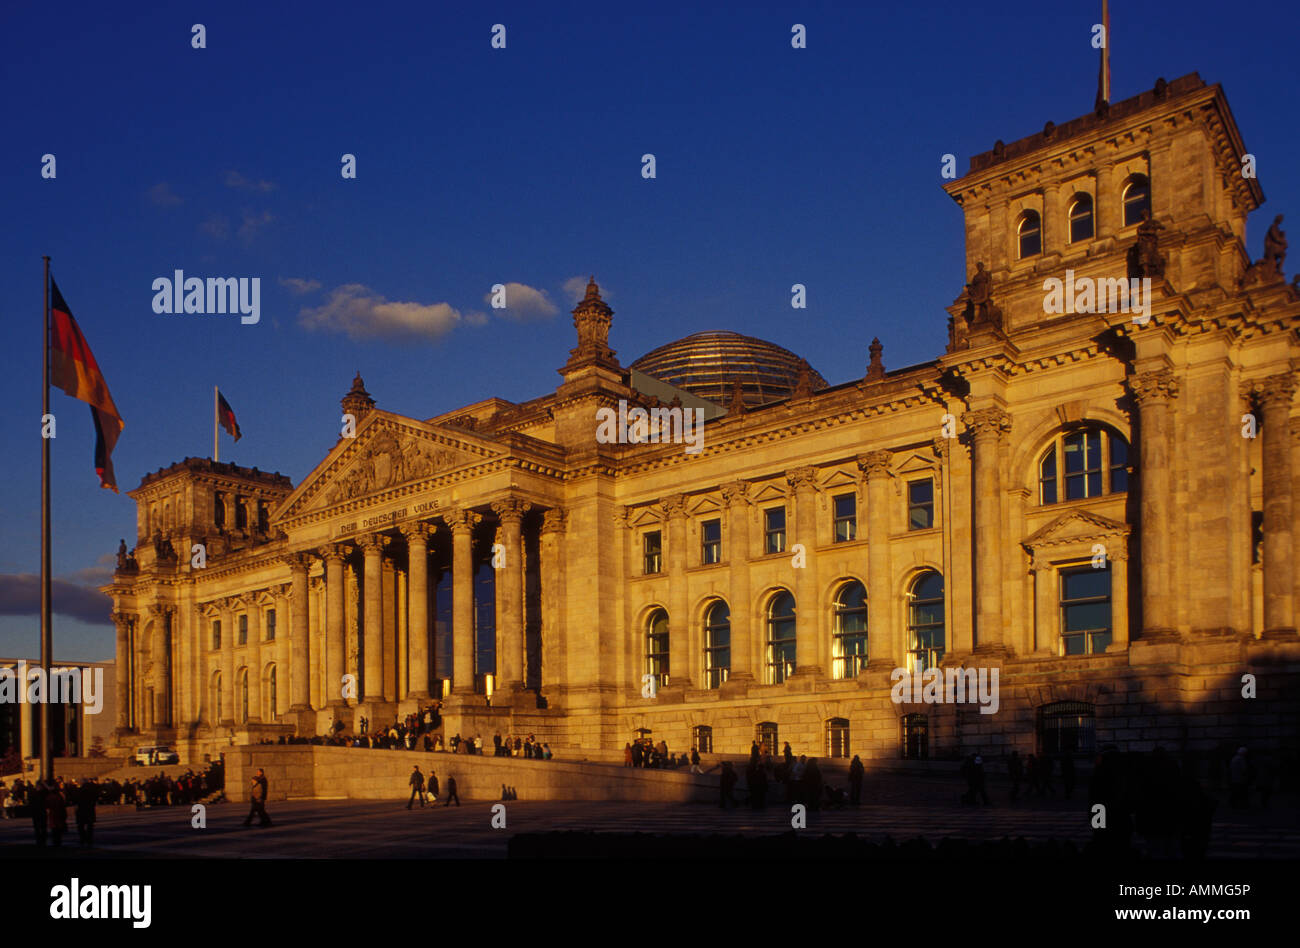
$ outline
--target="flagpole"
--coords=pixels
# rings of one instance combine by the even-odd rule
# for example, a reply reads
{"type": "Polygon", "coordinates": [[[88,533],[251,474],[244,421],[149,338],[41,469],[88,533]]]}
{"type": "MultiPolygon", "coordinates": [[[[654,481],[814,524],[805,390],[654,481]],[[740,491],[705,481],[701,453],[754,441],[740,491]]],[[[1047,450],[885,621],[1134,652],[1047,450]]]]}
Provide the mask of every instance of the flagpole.
{"type": "Polygon", "coordinates": [[[214,385],[214,418],[213,441],[213,458],[214,462],[219,461],[219,443],[218,430],[219,424],[218,391],[218,387],[214,385]]]}
{"type": "MultiPolygon", "coordinates": [[[[41,663],[44,680],[40,710],[41,733],[40,764],[41,781],[53,780],[52,741],[49,699],[48,691],[52,659],[50,499],[50,440],[42,430],[41,483],[41,663]]],[[[50,298],[50,256],[44,256],[43,303],[43,388],[42,426],[46,426],[50,411],[49,388],[50,366],[50,298]]],[[[26,687],[27,682],[22,682],[19,687],[26,687]]]]}

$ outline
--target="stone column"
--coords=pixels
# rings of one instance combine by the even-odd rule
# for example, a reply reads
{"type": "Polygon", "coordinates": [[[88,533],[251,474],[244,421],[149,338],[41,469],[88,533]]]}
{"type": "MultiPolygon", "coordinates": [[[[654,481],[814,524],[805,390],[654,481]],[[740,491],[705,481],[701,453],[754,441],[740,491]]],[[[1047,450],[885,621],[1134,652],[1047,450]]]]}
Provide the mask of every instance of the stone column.
{"type": "MultiPolygon", "coordinates": [[[[130,666],[129,641],[129,629],[131,618],[127,612],[113,612],[112,617],[116,630],[115,673],[116,716],[116,728],[119,733],[129,731],[129,670],[130,666]]],[[[25,683],[19,683],[19,687],[25,687],[25,683]]]]}
{"type": "Polygon", "coordinates": [[[262,684],[261,609],[257,593],[247,593],[242,598],[248,615],[248,636],[246,658],[246,667],[248,671],[249,694],[248,723],[262,723],[264,719],[262,714],[264,698],[262,684]]]}
{"type": "Polygon", "coordinates": [[[1170,504],[1172,482],[1168,441],[1170,402],[1176,394],[1177,384],[1170,369],[1137,374],[1130,377],[1130,385],[1139,407],[1140,425],[1139,465],[1142,605],[1142,631],[1148,637],[1172,633],[1172,607],[1167,579],[1168,539],[1171,527],[1170,504]]]}
{"type": "Polygon", "coordinates": [[[1057,572],[1045,551],[1034,550],[1031,568],[1034,576],[1035,618],[1033,650],[1037,655],[1058,655],[1060,651],[1059,644],[1059,599],[1057,593],[1057,572]]]}
{"type": "Polygon", "coordinates": [[[273,721],[283,724],[282,718],[289,708],[292,672],[291,667],[291,605],[292,583],[283,583],[270,587],[276,619],[276,638],[270,647],[272,652],[275,667],[276,685],[274,701],[268,686],[267,707],[273,721]]]}
{"type": "Polygon", "coordinates": [[[222,625],[221,654],[221,693],[220,726],[230,728],[235,724],[235,680],[234,658],[236,631],[234,624],[234,598],[225,598],[218,603],[222,625]]]}
{"type": "Polygon", "coordinates": [[[748,524],[749,512],[748,484],[741,481],[734,481],[721,486],[721,494],[728,507],[727,529],[729,533],[728,553],[730,580],[730,594],[729,601],[731,630],[730,667],[728,682],[749,681],[754,680],[754,646],[750,621],[752,606],[750,593],[749,558],[750,549],[748,524]]]}
{"type": "Polygon", "coordinates": [[[1292,373],[1282,373],[1261,380],[1256,389],[1262,413],[1263,547],[1263,632],[1267,636],[1290,635],[1295,633],[1293,598],[1294,587],[1292,470],[1291,459],[1290,409],[1297,383],[1292,373]]]}
{"type": "Polygon", "coordinates": [[[976,608],[975,651],[1005,649],[1002,607],[1002,541],[1001,504],[1003,492],[1000,458],[1002,442],[1011,427],[1011,416],[999,406],[964,413],[963,422],[972,432],[974,452],[975,514],[975,539],[978,556],[976,564],[976,608]]]}
{"type": "Polygon", "coordinates": [[[818,598],[818,588],[816,574],[816,470],[809,465],[787,472],[787,479],[795,502],[793,540],[787,547],[786,554],[793,561],[795,544],[802,544],[804,566],[794,570],[794,590],[796,601],[796,674],[802,677],[821,677],[824,673],[824,644],[819,621],[822,610],[818,598]]]}
{"type": "Polygon", "coordinates": [[[1122,218],[1121,195],[1114,189],[1114,173],[1112,164],[1104,163],[1096,169],[1096,193],[1094,197],[1094,233],[1097,238],[1113,238],[1121,228],[1122,218]]]}
{"type": "Polygon", "coordinates": [[[491,507],[499,519],[498,542],[504,547],[504,562],[497,574],[497,602],[499,606],[496,631],[498,673],[499,679],[495,688],[507,696],[523,688],[524,637],[523,632],[524,621],[522,596],[523,582],[523,551],[521,521],[531,506],[512,497],[492,503],[491,507]]]}
{"type": "Polygon", "coordinates": [[[431,697],[428,687],[429,672],[428,562],[429,524],[416,522],[403,530],[408,546],[408,658],[410,691],[405,697],[425,702],[431,697]]]}
{"type": "Polygon", "coordinates": [[[666,550],[669,585],[669,612],[670,646],[669,684],[698,687],[697,669],[701,664],[697,657],[700,653],[693,640],[693,622],[689,613],[689,601],[686,576],[687,565],[685,495],[678,493],[664,498],[662,502],[663,513],[667,524],[666,550]]]}
{"type": "Polygon", "coordinates": [[[878,450],[859,455],[858,465],[867,480],[866,517],[868,576],[868,664],[882,669],[906,666],[906,652],[905,631],[901,624],[896,627],[893,616],[893,590],[889,551],[890,526],[888,488],[890,451],[878,450]]]}
{"type": "Polygon", "coordinates": [[[363,615],[362,622],[364,647],[363,696],[367,702],[383,701],[383,686],[382,567],[383,538],[378,533],[361,537],[359,544],[363,552],[363,615]]]}
{"type": "Polygon", "coordinates": [[[1106,651],[1111,652],[1126,652],[1129,646],[1128,583],[1128,560],[1127,537],[1109,537],[1107,543],[1109,563],[1111,571],[1112,633],[1112,640],[1106,651]]]}
{"type": "Polygon", "coordinates": [[[441,516],[453,534],[452,568],[453,576],[453,691],[463,696],[472,695],[474,688],[474,624],[473,589],[472,531],[481,518],[471,510],[451,510],[441,516]]]}
{"type": "Polygon", "coordinates": [[[291,608],[289,642],[289,674],[292,678],[283,682],[282,687],[288,687],[290,696],[289,711],[295,713],[310,712],[310,638],[308,628],[309,604],[308,597],[309,593],[308,574],[311,559],[307,554],[299,553],[285,558],[291,570],[290,595],[291,608]]]}
{"type": "Polygon", "coordinates": [[[331,545],[321,552],[325,563],[326,601],[326,690],[322,701],[329,706],[345,706],[348,702],[343,698],[345,602],[345,583],[344,570],[345,548],[341,545],[331,545]]]}
{"type": "Polygon", "coordinates": [[[541,583],[542,651],[541,678],[543,691],[562,683],[564,666],[562,649],[561,622],[564,589],[563,562],[561,550],[565,519],[564,511],[558,507],[544,511],[539,549],[539,568],[541,583]]]}

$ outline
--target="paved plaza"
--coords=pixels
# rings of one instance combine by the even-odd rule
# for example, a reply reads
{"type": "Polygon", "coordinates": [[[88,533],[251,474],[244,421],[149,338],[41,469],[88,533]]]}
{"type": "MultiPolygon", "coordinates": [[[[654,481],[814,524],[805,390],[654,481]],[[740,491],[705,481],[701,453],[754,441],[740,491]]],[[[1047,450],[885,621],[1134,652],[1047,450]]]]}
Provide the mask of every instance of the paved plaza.
{"type": "MultiPolygon", "coordinates": [[[[248,807],[234,802],[209,805],[205,830],[192,828],[189,806],[137,810],[133,807],[100,807],[94,851],[79,850],[72,826],[62,848],[71,856],[244,859],[313,858],[505,858],[512,834],[569,831],[620,833],[775,835],[790,832],[790,807],[771,803],[765,810],[727,809],[701,803],[554,802],[519,800],[506,802],[506,828],[492,827],[494,800],[463,800],[461,806],[407,809],[399,787],[391,801],[302,799],[271,804],[272,827],[242,827],[248,807]]],[[[1009,805],[1005,793],[994,793],[994,806],[970,807],[957,804],[954,784],[934,779],[895,779],[870,787],[861,807],[812,811],[804,835],[853,833],[873,842],[921,837],[935,845],[945,836],[976,841],[1021,837],[1029,841],[1068,840],[1081,847],[1090,839],[1084,792],[1076,792],[1072,802],[1050,797],[1009,805]]],[[[1294,858],[1300,855],[1300,824],[1294,799],[1284,794],[1274,799],[1271,810],[1232,811],[1222,802],[1214,820],[1210,858],[1294,858]]],[[[0,852],[10,859],[33,853],[31,820],[0,821],[0,852]]]]}

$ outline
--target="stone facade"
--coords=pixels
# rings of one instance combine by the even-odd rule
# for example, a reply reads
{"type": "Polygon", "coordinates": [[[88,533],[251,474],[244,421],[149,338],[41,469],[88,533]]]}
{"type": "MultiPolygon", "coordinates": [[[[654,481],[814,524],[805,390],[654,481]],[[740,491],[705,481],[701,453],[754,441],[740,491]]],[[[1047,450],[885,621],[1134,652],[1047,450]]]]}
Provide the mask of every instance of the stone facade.
{"type": "Polygon", "coordinates": [[[678,749],[697,741],[717,753],[743,753],[760,732],[801,752],[876,757],[1077,750],[1112,742],[1124,749],[1294,746],[1300,646],[1295,630],[1297,566],[1294,550],[1300,419],[1292,417],[1300,294],[1271,259],[1252,264],[1245,249],[1246,216],[1264,200],[1257,181],[1240,176],[1245,148],[1221,90],[1192,75],[973,158],[968,174],[944,186],[965,215],[967,286],[950,307],[947,351],[924,364],[887,372],[877,342],[863,378],[822,387],[805,366],[789,397],[755,406],[738,397],[710,412],[701,452],[676,443],[609,443],[596,437],[599,410],[677,408],[639,388],[608,344],[613,314],[593,281],[573,315],[578,337],[555,391],[519,405],[493,398],[423,421],[382,410],[357,378],[342,407],[356,425],[302,481],[192,458],[146,477],[138,489],[138,550],[107,588],[117,610],[121,740],[174,740],[191,755],[283,734],[313,735],[363,714],[379,724],[441,696],[448,733],[533,733],[557,748],[619,749],[642,728],[678,749]],[[893,701],[894,669],[998,671],[998,712],[984,715],[976,704],[893,701]],[[1129,291],[1129,279],[1150,280],[1139,313],[1072,294],[1059,313],[1045,303],[1051,278],[1129,291]]]}

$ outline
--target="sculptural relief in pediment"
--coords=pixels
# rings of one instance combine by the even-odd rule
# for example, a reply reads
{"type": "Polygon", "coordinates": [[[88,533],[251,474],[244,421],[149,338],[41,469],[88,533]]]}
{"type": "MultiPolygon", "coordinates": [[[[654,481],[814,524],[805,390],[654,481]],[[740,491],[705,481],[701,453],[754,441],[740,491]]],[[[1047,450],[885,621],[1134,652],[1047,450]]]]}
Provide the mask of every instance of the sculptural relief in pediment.
{"type": "Polygon", "coordinates": [[[413,481],[423,479],[466,462],[468,458],[459,451],[411,438],[399,438],[393,431],[385,430],[379,433],[361,449],[350,468],[324,491],[328,505],[340,503],[363,495],[383,491],[413,481]]]}

